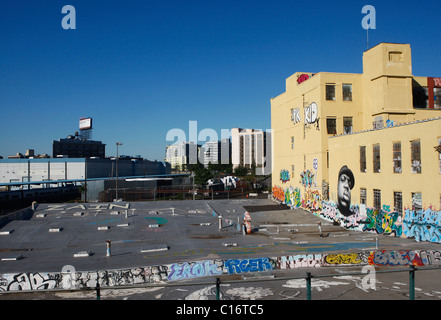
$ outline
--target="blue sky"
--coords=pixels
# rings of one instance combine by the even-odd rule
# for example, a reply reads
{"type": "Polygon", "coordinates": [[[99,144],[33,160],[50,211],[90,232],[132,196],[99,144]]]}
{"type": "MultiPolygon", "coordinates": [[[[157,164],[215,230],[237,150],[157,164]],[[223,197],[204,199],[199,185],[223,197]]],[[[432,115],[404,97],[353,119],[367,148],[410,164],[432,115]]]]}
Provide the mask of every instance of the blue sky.
{"type": "Polygon", "coordinates": [[[140,155],[150,160],[164,160],[165,150],[167,132],[175,127],[189,134],[189,121],[197,121],[198,132],[209,127],[221,135],[221,130],[234,127],[270,129],[270,98],[285,92],[285,78],[298,71],[362,73],[362,53],[367,49],[366,32],[361,26],[363,5],[370,4],[376,8],[376,30],[369,30],[370,47],[382,42],[410,43],[412,48],[413,74],[417,76],[441,76],[441,43],[438,34],[441,5],[438,1],[341,1],[235,0],[156,0],[101,1],[95,0],[57,0],[29,1],[3,1],[0,7],[0,101],[1,118],[0,154],[4,157],[31,149],[38,153],[52,154],[52,142],[77,131],[79,117],[93,117],[93,139],[107,143],[106,155],[116,155],[116,141],[124,142],[119,154],[140,155]],[[63,5],[73,5],[76,10],[76,30],[64,30],[60,24],[64,16],[61,12],[63,5]]]}

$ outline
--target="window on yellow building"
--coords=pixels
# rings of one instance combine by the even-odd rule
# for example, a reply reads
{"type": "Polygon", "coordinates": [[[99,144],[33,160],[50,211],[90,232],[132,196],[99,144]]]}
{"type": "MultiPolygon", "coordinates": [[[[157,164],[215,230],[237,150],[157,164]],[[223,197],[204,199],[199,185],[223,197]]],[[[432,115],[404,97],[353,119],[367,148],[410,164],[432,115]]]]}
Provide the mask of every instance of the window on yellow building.
{"type": "Polygon", "coordinates": [[[380,145],[378,144],[374,145],[373,146],[373,167],[374,173],[379,173],[381,172],[380,159],[380,145]]]}
{"type": "Polygon", "coordinates": [[[337,134],[336,124],[337,120],[336,118],[327,118],[327,133],[330,134],[337,134]]]}
{"type": "Polygon", "coordinates": [[[411,172],[414,173],[421,173],[422,170],[421,165],[421,151],[420,140],[418,139],[416,140],[412,140],[411,143],[411,172]]]}
{"type": "Polygon", "coordinates": [[[402,192],[394,192],[394,211],[400,213],[401,215],[403,210],[402,201],[402,192]]]}
{"type": "Polygon", "coordinates": [[[360,188],[360,204],[367,204],[367,192],[366,188],[360,188]]]}
{"type": "Polygon", "coordinates": [[[379,211],[381,210],[381,190],[377,189],[374,189],[373,192],[373,200],[374,198],[373,204],[374,208],[379,211]]]}
{"type": "Polygon", "coordinates": [[[334,101],[336,100],[335,91],[335,84],[326,84],[326,100],[330,101],[334,101]]]}
{"type": "Polygon", "coordinates": [[[291,139],[291,148],[293,151],[294,147],[294,136],[292,136],[291,139]]]}
{"type": "Polygon", "coordinates": [[[402,171],[401,151],[401,142],[394,142],[393,145],[393,167],[394,173],[401,173],[402,171]]]}
{"type": "Polygon", "coordinates": [[[412,197],[412,209],[413,211],[417,210],[421,210],[422,208],[422,193],[418,192],[413,192],[415,193],[411,193],[412,197]]]}
{"type": "Polygon", "coordinates": [[[295,172],[295,165],[291,165],[291,178],[294,178],[295,172]]]}
{"type": "Polygon", "coordinates": [[[343,90],[343,101],[352,101],[352,84],[343,84],[342,88],[343,90]]]}
{"type": "Polygon", "coordinates": [[[428,87],[424,87],[415,82],[412,88],[413,92],[413,104],[414,108],[428,108],[429,104],[429,100],[428,87]]]}
{"type": "Polygon", "coordinates": [[[353,125],[353,121],[352,117],[343,117],[343,122],[344,134],[351,134],[352,132],[353,125]]]}
{"type": "Polygon", "coordinates": [[[366,146],[360,146],[360,172],[366,173],[366,146]]]}

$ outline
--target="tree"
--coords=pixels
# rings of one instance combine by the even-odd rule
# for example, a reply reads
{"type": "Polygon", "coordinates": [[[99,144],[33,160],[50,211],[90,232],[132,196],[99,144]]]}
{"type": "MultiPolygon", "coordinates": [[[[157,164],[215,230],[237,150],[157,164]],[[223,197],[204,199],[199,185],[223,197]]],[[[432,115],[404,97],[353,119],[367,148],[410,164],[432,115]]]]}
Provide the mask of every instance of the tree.
{"type": "Polygon", "coordinates": [[[207,169],[202,167],[203,168],[199,168],[194,171],[195,175],[195,183],[198,185],[205,186],[206,182],[210,179],[213,178],[213,175],[210,170],[207,169]]]}
{"type": "Polygon", "coordinates": [[[234,173],[236,176],[240,176],[243,177],[247,175],[249,170],[248,168],[240,165],[239,166],[235,168],[234,173]]]}

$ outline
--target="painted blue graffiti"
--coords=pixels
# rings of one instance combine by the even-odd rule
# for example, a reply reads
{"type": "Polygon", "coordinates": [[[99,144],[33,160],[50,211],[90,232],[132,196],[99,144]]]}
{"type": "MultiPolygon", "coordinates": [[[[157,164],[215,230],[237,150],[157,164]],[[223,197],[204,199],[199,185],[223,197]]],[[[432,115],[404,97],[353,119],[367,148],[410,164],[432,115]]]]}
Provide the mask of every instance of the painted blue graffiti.
{"type": "Polygon", "coordinates": [[[189,263],[183,263],[181,264],[177,263],[170,265],[170,271],[167,277],[169,281],[174,281],[201,277],[221,275],[222,273],[222,268],[217,265],[214,261],[210,261],[206,260],[208,261],[204,261],[189,263]]]}
{"type": "Polygon", "coordinates": [[[403,220],[403,231],[407,238],[414,237],[417,242],[424,241],[432,242],[441,243],[441,211],[435,211],[430,209],[412,210],[407,209],[405,212],[405,216],[403,220]]]}
{"type": "Polygon", "coordinates": [[[233,259],[225,261],[225,266],[229,274],[236,274],[248,272],[259,272],[264,271],[273,270],[273,267],[268,258],[258,258],[254,259],[233,259]]]}
{"type": "Polygon", "coordinates": [[[290,176],[288,170],[284,169],[280,171],[280,180],[284,183],[288,181],[290,181],[290,176]]]}

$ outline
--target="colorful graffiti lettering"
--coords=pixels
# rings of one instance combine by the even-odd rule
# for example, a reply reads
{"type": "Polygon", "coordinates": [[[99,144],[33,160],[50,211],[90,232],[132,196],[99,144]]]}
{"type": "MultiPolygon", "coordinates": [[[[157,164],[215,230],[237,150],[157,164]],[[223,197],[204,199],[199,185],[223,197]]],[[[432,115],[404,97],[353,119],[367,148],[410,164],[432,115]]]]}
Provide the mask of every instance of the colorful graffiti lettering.
{"type": "Polygon", "coordinates": [[[298,77],[297,82],[299,84],[309,79],[309,75],[307,74],[302,74],[298,77]]]}
{"type": "Polygon", "coordinates": [[[280,179],[283,183],[287,183],[285,182],[290,181],[290,178],[289,171],[285,169],[284,169],[280,171],[280,179]]]}
{"type": "Polygon", "coordinates": [[[264,271],[273,270],[273,266],[270,262],[269,258],[258,258],[256,259],[233,259],[225,261],[225,266],[228,274],[236,274],[248,272],[259,272],[264,271]]]}
{"type": "Polygon", "coordinates": [[[351,253],[347,254],[343,253],[341,254],[328,254],[325,258],[325,262],[328,264],[333,265],[338,264],[336,265],[343,264],[362,264],[367,262],[368,254],[364,253],[351,253]]]}
{"type": "Polygon", "coordinates": [[[351,206],[350,210],[353,214],[348,216],[344,216],[338,209],[336,204],[332,202],[326,201],[322,201],[322,211],[319,212],[320,217],[324,218],[326,220],[331,221],[340,225],[341,226],[351,230],[360,230],[365,220],[365,215],[360,212],[359,206],[355,205],[351,206]]]}
{"type": "Polygon", "coordinates": [[[108,287],[168,281],[186,280],[201,277],[218,276],[224,274],[235,274],[270,271],[277,269],[282,269],[331,267],[338,265],[349,265],[360,266],[364,265],[387,266],[422,266],[441,265],[441,250],[377,250],[376,251],[322,254],[297,254],[286,256],[245,259],[213,260],[196,261],[156,266],[125,269],[76,272],[72,274],[64,272],[44,273],[30,273],[0,274],[0,291],[34,290],[53,289],[69,289],[92,288],[99,284],[103,287],[108,287]]]}
{"type": "Polygon", "coordinates": [[[285,193],[283,189],[281,187],[277,186],[273,186],[272,191],[272,195],[274,199],[280,202],[284,202],[285,200],[285,193]]]}
{"type": "Polygon", "coordinates": [[[441,211],[435,211],[429,208],[425,210],[405,210],[405,215],[403,221],[403,231],[405,235],[409,238],[413,237],[417,242],[424,241],[432,242],[441,243],[441,211]]]}
{"type": "Polygon", "coordinates": [[[306,170],[300,173],[301,179],[301,184],[306,187],[310,187],[313,185],[315,176],[315,173],[309,170],[306,170]]]}
{"type": "Polygon", "coordinates": [[[301,201],[301,193],[299,188],[294,188],[290,187],[291,199],[291,201],[290,206],[293,207],[297,208],[301,206],[302,202],[301,201]]]}
{"type": "Polygon", "coordinates": [[[222,275],[222,262],[219,264],[214,261],[202,261],[200,262],[187,263],[177,264],[171,264],[170,271],[167,277],[168,281],[174,281],[209,276],[222,275]]]}
{"type": "Polygon", "coordinates": [[[375,209],[371,208],[367,208],[366,211],[367,216],[363,227],[363,231],[373,231],[379,234],[392,235],[399,237],[402,235],[402,225],[396,224],[399,217],[399,212],[386,212],[384,209],[388,209],[388,206],[383,206],[383,209],[379,211],[375,209]]]}
{"type": "Polygon", "coordinates": [[[424,266],[424,265],[417,251],[394,251],[381,250],[372,252],[368,259],[369,265],[390,266],[404,266],[409,265],[420,266],[424,266]]]}
{"type": "Polygon", "coordinates": [[[302,207],[311,211],[312,212],[318,212],[322,210],[322,205],[321,196],[319,192],[320,191],[308,189],[305,193],[305,197],[302,202],[302,207]]]}
{"type": "Polygon", "coordinates": [[[291,201],[291,194],[289,189],[288,187],[285,191],[285,196],[284,203],[288,205],[288,207],[291,201]]]}

